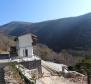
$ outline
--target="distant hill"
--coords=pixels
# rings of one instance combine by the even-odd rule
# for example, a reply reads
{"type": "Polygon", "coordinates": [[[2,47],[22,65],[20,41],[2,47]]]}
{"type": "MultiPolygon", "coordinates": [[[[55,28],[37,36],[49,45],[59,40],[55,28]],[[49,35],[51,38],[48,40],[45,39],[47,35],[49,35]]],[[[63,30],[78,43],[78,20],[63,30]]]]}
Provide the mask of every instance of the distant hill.
{"type": "Polygon", "coordinates": [[[45,44],[49,46],[47,47],[49,47],[56,51],[60,51],[62,49],[84,49],[91,48],[91,13],[83,15],[82,16],[74,17],[65,18],[54,20],[47,21],[35,23],[27,22],[11,22],[7,24],[3,25],[0,27],[0,31],[2,31],[10,35],[13,35],[18,36],[25,33],[31,32],[38,36],[39,42],[45,44]]]}

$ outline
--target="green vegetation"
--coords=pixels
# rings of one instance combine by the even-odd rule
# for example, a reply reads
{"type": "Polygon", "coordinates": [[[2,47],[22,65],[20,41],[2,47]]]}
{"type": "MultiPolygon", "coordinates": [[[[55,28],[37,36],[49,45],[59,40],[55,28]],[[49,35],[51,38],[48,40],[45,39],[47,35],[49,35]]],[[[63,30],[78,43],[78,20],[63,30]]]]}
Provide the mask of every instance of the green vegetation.
{"type": "Polygon", "coordinates": [[[69,70],[74,70],[79,72],[87,76],[87,83],[90,84],[91,84],[91,58],[87,58],[81,62],[76,64],[77,65],[71,66],[69,66],[69,70]]]}

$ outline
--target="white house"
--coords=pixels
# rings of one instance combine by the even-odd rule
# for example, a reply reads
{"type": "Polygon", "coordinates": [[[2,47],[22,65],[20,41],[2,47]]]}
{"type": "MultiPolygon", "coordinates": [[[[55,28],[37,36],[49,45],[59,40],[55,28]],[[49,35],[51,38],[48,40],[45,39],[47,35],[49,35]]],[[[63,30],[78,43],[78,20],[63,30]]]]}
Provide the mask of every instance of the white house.
{"type": "Polygon", "coordinates": [[[35,45],[37,40],[37,36],[33,34],[29,33],[27,34],[26,34],[19,36],[19,37],[14,39],[16,42],[15,51],[14,50],[13,46],[11,49],[11,52],[16,52],[18,55],[16,55],[20,58],[15,57],[17,58],[13,59],[13,61],[17,62],[24,66],[26,68],[30,70],[36,71],[36,72],[38,75],[38,77],[41,77],[42,75],[41,60],[41,59],[37,57],[37,56],[33,54],[33,45],[35,45]]]}
{"type": "Polygon", "coordinates": [[[28,34],[26,34],[18,37],[17,42],[17,46],[18,56],[21,57],[27,57],[32,58],[33,56],[33,46],[36,36],[30,33],[28,34]]]}

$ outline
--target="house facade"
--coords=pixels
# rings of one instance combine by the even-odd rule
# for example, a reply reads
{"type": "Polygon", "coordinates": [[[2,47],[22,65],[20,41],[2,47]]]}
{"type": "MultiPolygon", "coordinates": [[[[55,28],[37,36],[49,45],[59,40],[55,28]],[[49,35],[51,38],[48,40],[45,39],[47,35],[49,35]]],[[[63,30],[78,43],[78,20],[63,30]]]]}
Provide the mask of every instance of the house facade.
{"type": "Polygon", "coordinates": [[[27,57],[32,58],[33,56],[33,40],[34,36],[30,33],[28,34],[26,34],[18,37],[17,43],[17,47],[18,55],[20,58],[25,57],[27,57]]]}

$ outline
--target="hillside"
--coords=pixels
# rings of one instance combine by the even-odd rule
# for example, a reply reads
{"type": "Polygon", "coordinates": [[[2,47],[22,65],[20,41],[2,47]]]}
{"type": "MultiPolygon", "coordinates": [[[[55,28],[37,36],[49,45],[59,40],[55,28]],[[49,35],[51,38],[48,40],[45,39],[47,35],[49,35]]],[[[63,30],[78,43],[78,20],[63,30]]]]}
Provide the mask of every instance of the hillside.
{"type": "Polygon", "coordinates": [[[0,33],[0,51],[7,51],[7,50],[10,46],[14,46],[15,44],[15,42],[14,42],[12,37],[5,34],[1,32],[0,33]]]}
{"type": "Polygon", "coordinates": [[[13,35],[18,36],[25,33],[31,32],[38,36],[39,42],[44,44],[48,45],[48,47],[54,50],[59,52],[60,51],[62,50],[60,49],[84,49],[91,48],[91,13],[83,15],[82,16],[74,17],[65,18],[54,20],[47,21],[35,23],[27,22],[11,22],[7,24],[3,25],[0,27],[0,31],[2,31],[10,35],[13,35]]]}

